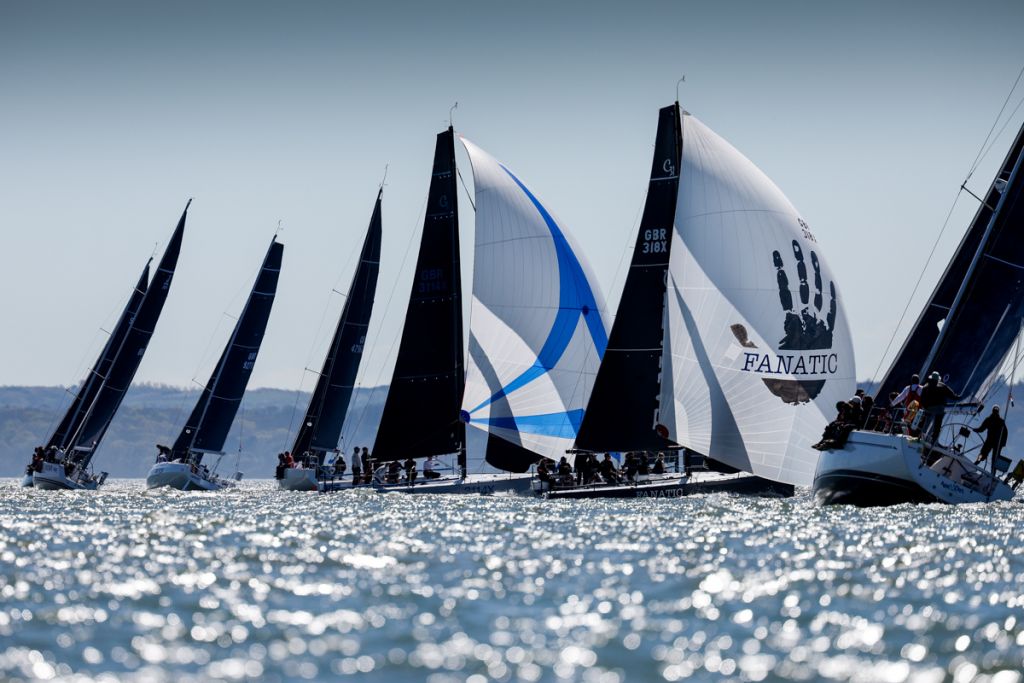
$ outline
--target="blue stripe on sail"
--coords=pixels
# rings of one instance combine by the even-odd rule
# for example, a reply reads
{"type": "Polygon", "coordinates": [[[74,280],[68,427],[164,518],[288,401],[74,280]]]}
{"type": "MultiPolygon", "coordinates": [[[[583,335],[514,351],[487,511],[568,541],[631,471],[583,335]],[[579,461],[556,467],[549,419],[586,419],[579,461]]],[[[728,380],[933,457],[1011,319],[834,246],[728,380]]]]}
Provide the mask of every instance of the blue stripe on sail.
{"type": "MultiPolygon", "coordinates": [[[[570,343],[580,316],[584,319],[594,345],[599,361],[603,356],[608,343],[607,336],[593,292],[581,265],[561,230],[548,211],[515,175],[502,164],[503,169],[529,199],[544,220],[552,236],[559,270],[559,309],[548,335],[533,365],[498,391],[470,411],[474,413],[503,397],[523,387],[555,367],[570,343]]],[[[573,438],[580,422],[576,422],[573,432],[566,438],[573,438]]],[[[581,419],[583,410],[571,412],[579,412],[581,419]]],[[[514,425],[506,428],[514,429],[514,425]]],[[[526,417],[516,419],[530,419],[526,417]]]]}
{"type": "Polygon", "coordinates": [[[477,422],[496,428],[513,430],[518,432],[571,439],[575,438],[582,420],[584,412],[581,408],[572,411],[547,414],[512,417],[498,417],[482,419],[477,422]]]}

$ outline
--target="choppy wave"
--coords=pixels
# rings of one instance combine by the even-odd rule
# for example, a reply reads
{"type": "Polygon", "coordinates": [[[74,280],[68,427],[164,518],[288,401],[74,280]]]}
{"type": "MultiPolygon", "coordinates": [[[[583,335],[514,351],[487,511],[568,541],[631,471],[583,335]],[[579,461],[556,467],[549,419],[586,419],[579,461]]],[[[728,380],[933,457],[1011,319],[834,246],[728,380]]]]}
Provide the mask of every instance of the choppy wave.
{"type": "Polygon", "coordinates": [[[347,674],[380,681],[580,680],[607,683],[638,680],[802,680],[1020,683],[1024,660],[1024,512],[1020,502],[970,506],[903,506],[885,509],[816,508],[807,495],[784,501],[717,495],[675,500],[551,502],[511,497],[413,496],[360,491],[329,495],[277,492],[269,481],[222,493],[143,492],[141,481],[113,482],[98,493],[24,491],[10,481],[0,488],[0,676],[7,680],[83,679],[156,681],[223,680],[332,680],[347,674]]]}

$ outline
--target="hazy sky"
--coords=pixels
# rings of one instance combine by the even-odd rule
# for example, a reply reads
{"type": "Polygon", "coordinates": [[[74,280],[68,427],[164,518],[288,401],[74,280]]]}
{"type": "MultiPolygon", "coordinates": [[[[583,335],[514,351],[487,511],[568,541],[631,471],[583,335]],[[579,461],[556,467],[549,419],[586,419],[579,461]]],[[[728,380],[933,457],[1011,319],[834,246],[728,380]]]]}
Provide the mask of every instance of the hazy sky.
{"type": "MultiPolygon", "coordinates": [[[[681,102],[771,176],[809,221],[837,275],[854,333],[859,377],[872,376],[952,201],[1024,60],[1024,2],[970,3],[595,2],[139,3],[0,1],[0,199],[3,258],[0,270],[0,384],[71,384],[81,379],[156,242],[162,248],[187,198],[195,197],[173,290],[137,380],[182,385],[205,380],[238,312],[279,219],[283,222],[284,268],[266,339],[250,386],[311,387],[307,366],[317,366],[343,300],[332,289],[346,290],[385,164],[390,164],[384,199],[384,256],[362,383],[388,382],[394,342],[404,315],[435,140],[456,100],[455,128],[512,168],[554,210],[583,246],[612,307],[616,304],[645,192],[658,108],[672,102],[678,77],[686,73],[681,102]]],[[[917,299],[929,292],[976,206],[963,197],[917,299]]],[[[1024,116],[1019,110],[968,186],[982,193],[1024,116]]],[[[466,285],[471,282],[472,211],[461,196],[466,285]]],[[[459,149],[463,175],[472,182],[467,159],[459,149]]]]}

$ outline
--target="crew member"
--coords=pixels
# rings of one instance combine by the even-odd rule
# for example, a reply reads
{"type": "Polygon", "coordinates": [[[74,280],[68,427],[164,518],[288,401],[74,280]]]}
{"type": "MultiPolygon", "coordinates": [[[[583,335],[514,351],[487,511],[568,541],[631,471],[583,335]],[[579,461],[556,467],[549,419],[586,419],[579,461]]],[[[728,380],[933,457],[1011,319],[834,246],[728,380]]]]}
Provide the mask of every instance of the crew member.
{"type": "Polygon", "coordinates": [[[931,424],[930,433],[932,442],[937,444],[944,418],[945,408],[948,402],[952,400],[957,400],[961,397],[946,385],[940,381],[940,376],[938,372],[932,372],[929,376],[927,382],[921,389],[920,404],[931,424]]]}
{"type": "Polygon", "coordinates": [[[1008,430],[1005,422],[1000,415],[999,405],[993,407],[990,414],[974,431],[979,434],[986,431],[986,436],[978,457],[974,463],[979,464],[985,461],[990,453],[994,453],[993,457],[997,459],[1006,444],[1008,436],[1008,430]]]}

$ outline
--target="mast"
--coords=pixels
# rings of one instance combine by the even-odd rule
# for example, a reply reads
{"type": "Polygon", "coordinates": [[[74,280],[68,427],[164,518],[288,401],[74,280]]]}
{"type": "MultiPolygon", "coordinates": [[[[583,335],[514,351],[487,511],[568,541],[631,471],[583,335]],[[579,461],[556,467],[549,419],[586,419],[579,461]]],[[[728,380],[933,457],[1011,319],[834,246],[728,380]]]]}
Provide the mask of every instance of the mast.
{"type": "Polygon", "coordinates": [[[272,240],[256,280],[242,312],[205,388],[174,445],[172,459],[187,459],[191,453],[193,463],[200,463],[205,452],[221,452],[257,359],[276,292],[284,246],[277,242],[276,237],[272,240]]]}
{"type": "Polygon", "coordinates": [[[1022,181],[1020,167],[1024,152],[1024,130],[1022,126],[956,251],[881,384],[878,395],[882,400],[905,385],[913,372],[923,374],[933,369],[949,376],[951,384],[964,396],[973,396],[1000,363],[1016,336],[1024,306],[1024,241],[1018,238],[1024,222],[1024,205],[1021,201],[1022,181]]]}
{"type": "Polygon", "coordinates": [[[459,420],[461,400],[465,381],[458,211],[453,128],[437,135],[426,213],[414,278],[396,363],[372,453],[374,460],[386,461],[455,453],[462,455],[465,444],[465,425],[459,420]]]}
{"type": "Polygon", "coordinates": [[[305,415],[297,435],[291,452],[296,455],[311,451],[316,454],[318,464],[322,464],[324,452],[336,449],[354,388],[355,380],[362,356],[373,305],[379,269],[382,232],[381,210],[382,186],[379,191],[362,249],[359,263],[352,280],[344,306],[305,415]]]}
{"type": "Polygon", "coordinates": [[[88,412],[96,397],[135,316],[148,286],[150,259],[147,263],[135,287],[101,353],[77,392],[73,401],[47,443],[47,448],[52,446],[65,451],[86,418],[88,412]]]}
{"type": "Polygon", "coordinates": [[[648,192],[628,272],[609,339],[575,443],[575,449],[596,452],[639,450],[654,451],[667,447],[671,443],[656,432],[661,390],[666,285],[678,191],[682,139],[679,120],[679,108],[677,103],[660,110],[648,192]]]}
{"type": "Polygon", "coordinates": [[[69,449],[85,452],[80,461],[83,468],[87,465],[106,432],[132,382],[154,332],[168,294],[180,252],[187,215],[191,200],[189,200],[177,224],[148,287],[119,344],[115,358],[80,428],[69,443],[69,449]]]}

